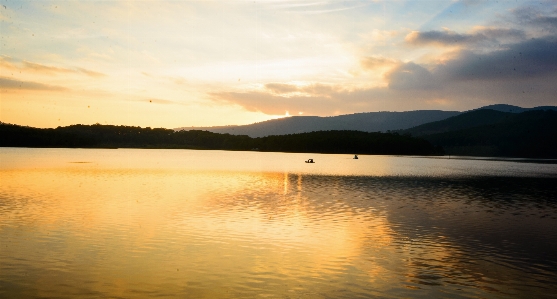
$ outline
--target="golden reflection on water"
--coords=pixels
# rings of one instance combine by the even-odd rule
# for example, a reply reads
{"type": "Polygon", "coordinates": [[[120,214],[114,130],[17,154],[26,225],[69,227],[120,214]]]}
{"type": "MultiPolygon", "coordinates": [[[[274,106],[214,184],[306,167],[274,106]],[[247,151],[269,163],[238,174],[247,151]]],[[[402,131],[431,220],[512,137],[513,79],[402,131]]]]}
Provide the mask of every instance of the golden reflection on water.
{"type": "MultiPolygon", "coordinates": [[[[209,286],[227,285],[262,291],[258,286],[266,275],[289,281],[302,281],[306,278],[339,275],[350,260],[361,254],[363,235],[374,235],[383,242],[389,242],[388,228],[384,218],[355,219],[352,213],[339,202],[322,211],[308,203],[307,196],[303,195],[303,175],[142,170],[80,169],[71,166],[64,169],[14,170],[2,171],[2,188],[0,192],[7,208],[3,209],[2,233],[12,242],[2,249],[4,257],[24,261],[28,271],[38,270],[30,284],[45,296],[78,290],[64,290],[60,280],[89,281],[88,289],[110,296],[122,296],[146,283],[155,288],[168,284],[170,279],[196,283],[202,286],[197,292],[213,292],[209,286]],[[252,278],[232,275],[239,270],[252,278]],[[291,176],[297,185],[291,185],[291,176]],[[335,206],[339,211],[330,211],[335,206]],[[250,288],[248,282],[254,280],[250,288]]],[[[371,261],[363,265],[375,276],[380,267],[371,261]]],[[[181,293],[180,288],[171,292],[181,293]]],[[[167,287],[179,287],[178,283],[167,287]]]]}
{"type": "MultiPolygon", "coordinates": [[[[510,287],[524,276],[525,272],[512,264],[513,257],[497,251],[491,242],[461,237],[488,228],[499,229],[498,222],[516,228],[513,233],[520,236],[520,223],[506,213],[493,215],[491,204],[481,200],[499,196],[464,183],[449,184],[433,180],[370,178],[312,175],[295,167],[293,171],[274,171],[283,166],[273,165],[270,172],[248,170],[237,164],[232,170],[220,169],[230,155],[188,158],[185,166],[169,151],[154,152],[166,155],[158,161],[153,154],[146,161],[137,156],[108,151],[87,151],[81,156],[75,151],[53,150],[44,156],[20,155],[12,152],[3,156],[0,174],[0,238],[0,295],[7,297],[120,297],[147,298],[158,296],[202,298],[270,297],[347,298],[378,296],[388,297],[439,296],[451,297],[468,296],[498,297],[536,293],[525,287],[510,287]],[[209,161],[212,166],[204,169],[198,165],[209,161]],[[476,261],[474,253],[482,257],[476,261]],[[474,196],[478,201],[469,203],[474,196]]],[[[550,235],[555,219],[554,205],[545,205],[539,209],[528,206],[518,206],[511,211],[535,213],[551,208],[550,217],[528,222],[550,235]]],[[[348,167],[378,167],[373,172],[393,174],[389,165],[409,163],[379,156],[373,163],[348,167]]],[[[553,274],[540,265],[528,270],[532,278],[527,284],[536,285],[543,279],[551,281],[553,274]]],[[[331,159],[333,166],[347,161],[331,159]]],[[[282,160],[282,154],[275,154],[275,160],[282,160]]],[[[508,234],[504,229],[495,234],[508,234]]],[[[241,161],[246,153],[238,153],[241,161]]],[[[536,239],[530,232],[524,234],[536,239]]]]}

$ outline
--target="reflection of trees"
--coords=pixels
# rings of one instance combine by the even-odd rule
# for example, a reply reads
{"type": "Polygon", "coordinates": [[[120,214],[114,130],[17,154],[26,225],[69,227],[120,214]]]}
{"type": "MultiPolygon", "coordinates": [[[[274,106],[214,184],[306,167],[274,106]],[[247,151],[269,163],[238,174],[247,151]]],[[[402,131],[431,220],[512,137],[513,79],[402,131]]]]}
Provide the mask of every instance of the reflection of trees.
{"type": "Polygon", "coordinates": [[[544,286],[538,282],[545,280],[549,274],[555,277],[555,273],[547,272],[548,267],[555,269],[557,265],[557,239],[550,236],[557,236],[557,191],[554,187],[557,179],[495,177],[445,178],[413,178],[348,178],[345,183],[358,182],[359,189],[374,203],[378,201],[384,206],[390,228],[397,234],[392,246],[410,255],[408,269],[413,269],[408,281],[423,284],[443,284],[447,282],[464,281],[452,278],[469,277],[467,283],[493,291],[512,290],[511,293],[523,293],[526,285],[544,286]],[[528,279],[523,279],[524,274],[529,272],[528,279]],[[389,199],[383,196],[389,193],[389,199]]]}

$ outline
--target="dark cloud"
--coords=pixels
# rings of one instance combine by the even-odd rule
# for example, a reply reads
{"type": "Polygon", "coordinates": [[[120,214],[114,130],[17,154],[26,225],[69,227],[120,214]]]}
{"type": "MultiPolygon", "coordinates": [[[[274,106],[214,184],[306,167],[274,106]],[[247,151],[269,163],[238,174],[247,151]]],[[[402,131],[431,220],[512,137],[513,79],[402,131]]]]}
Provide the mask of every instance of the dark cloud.
{"type": "Polygon", "coordinates": [[[447,46],[452,45],[477,44],[477,43],[488,42],[496,43],[502,40],[521,40],[525,38],[525,34],[523,31],[515,29],[493,28],[482,28],[472,33],[464,34],[448,30],[440,31],[428,31],[424,32],[414,31],[410,33],[405,37],[405,41],[409,44],[414,45],[424,45],[431,44],[447,46]]]}
{"type": "Polygon", "coordinates": [[[545,11],[540,11],[537,7],[528,6],[522,7],[514,10],[513,14],[515,21],[522,25],[532,26],[536,28],[549,29],[557,29],[557,5],[554,5],[553,10],[545,11]]]}
{"type": "Polygon", "coordinates": [[[447,45],[474,42],[478,40],[484,38],[481,36],[465,34],[459,34],[455,32],[451,31],[431,31],[423,32],[413,31],[406,36],[405,41],[410,44],[416,45],[435,44],[447,45]]]}
{"type": "Polygon", "coordinates": [[[435,65],[429,65],[428,68],[411,62],[398,65],[385,75],[391,89],[399,89],[426,90],[443,87],[460,81],[488,81],[513,80],[513,85],[522,80],[528,80],[557,74],[557,40],[552,38],[532,39],[517,43],[503,46],[502,49],[485,53],[478,53],[467,50],[462,50],[455,55],[451,59],[435,65]]]}
{"type": "Polygon", "coordinates": [[[16,80],[0,77],[0,89],[21,90],[34,90],[57,91],[63,91],[68,89],[58,86],[48,85],[40,83],[27,81],[22,81],[16,80]]]}
{"type": "Polygon", "coordinates": [[[437,73],[439,77],[454,80],[492,80],[514,78],[528,78],[542,76],[554,73],[557,73],[557,41],[552,39],[533,39],[520,43],[509,45],[506,49],[483,54],[479,54],[468,51],[463,51],[456,57],[445,64],[439,66],[437,73]]]}

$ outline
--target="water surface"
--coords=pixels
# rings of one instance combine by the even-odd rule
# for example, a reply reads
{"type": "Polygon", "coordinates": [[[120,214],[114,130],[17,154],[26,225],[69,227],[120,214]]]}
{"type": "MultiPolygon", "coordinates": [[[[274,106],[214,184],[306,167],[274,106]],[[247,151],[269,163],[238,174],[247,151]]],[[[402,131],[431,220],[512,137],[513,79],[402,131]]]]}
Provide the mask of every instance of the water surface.
{"type": "Polygon", "coordinates": [[[557,298],[557,165],[476,159],[379,156],[361,156],[357,161],[348,155],[333,155],[180,150],[99,149],[43,149],[1,148],[0,153],[0,298],[72,298],[76,297],[137,298],[167,297],[196,298],[429,298],[433,296],[451,298],[557,298]],[[315,164],[303,163],[313,157],[315,164]]]}

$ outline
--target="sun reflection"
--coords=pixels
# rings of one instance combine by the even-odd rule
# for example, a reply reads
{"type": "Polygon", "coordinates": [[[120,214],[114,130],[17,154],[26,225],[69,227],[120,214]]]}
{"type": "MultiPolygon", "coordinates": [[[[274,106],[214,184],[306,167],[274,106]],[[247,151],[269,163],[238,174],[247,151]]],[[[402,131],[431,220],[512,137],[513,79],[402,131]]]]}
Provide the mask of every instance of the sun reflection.
{"type": "MultiPolygon", "coordinates": [[[[304,182],[301,175],[263,173],[259,174],[249,173],[198,172],[141,170],[127,171],[91,168],[84,165],[80,170],[69,164],[65,170],[3,170],[2,175],[2,195],[8,192],[12,198],[30,198],[10,214],[30,226],[41,227],[40,231],[31,234],[34,238],[64,230],[64,235],[57,233],[56,238],[65,239],[64,254],[78,255],[89,247],[98,247],[111,254],[102,256],[110,264],[133,263],[154,275],[160,271],[157,265],[160,261],[141,259],[147,256],[158,256],[164,252],[177,258],[176,264],[187,265],[191,263],[178,256],[179,252],[167,252],[161,242],[178,242],[177,236],[203,236],[206,240],[200,244],[204,251],[203,266],[208,274],[222,268],[251,267],[248,271],[281,273],[290,277],[303,276],[298,267],[303,266],[316,275],[341,275],[343,266],[336,261],[349,260],[361,255],[367,236],[373,235],[377,245],[385,246],[389,241],[388,224],[384,218],[376,218],[372,221],[356,218],[353,211],[339,202],[327,197],[338,193],[338,181],[316,199],[304,193],[304,182]],[[240,250],[244,254],[230,254],[225,262],[218,257],[219,265],[210,262],[212,253],[205,248],[205,242],[220,244],[232,252],[240,250]],[[112,241],[98,243],[108,238],[112,241]]],[[[124,278],[110,269],[89,270],[108,279],[113,276],[114,295],[121,294],[118,290],[129,288],[129,284],[144,277],[127,271],[124,278]]],[[[197,241],[188,238],[178,241],[188,248],[197,241]]],[[[376,275],[379,268],[367,263],[371,275],[376,275]]],[[[101,276],[89,279],[102,280],[101,276]]],[[[46,285],[49,277],[43,277],[46,285]]],[[[86,267],[97,268],[92,264],[86,267]]]]}
{"type": "Polygon", "coordinates": [[[288,185],[289,177],[288,179],[288,174],[286,171],[284,174],[284,184],[283,195],[286,195],[288,192],[289,187],[288,185]]]}

